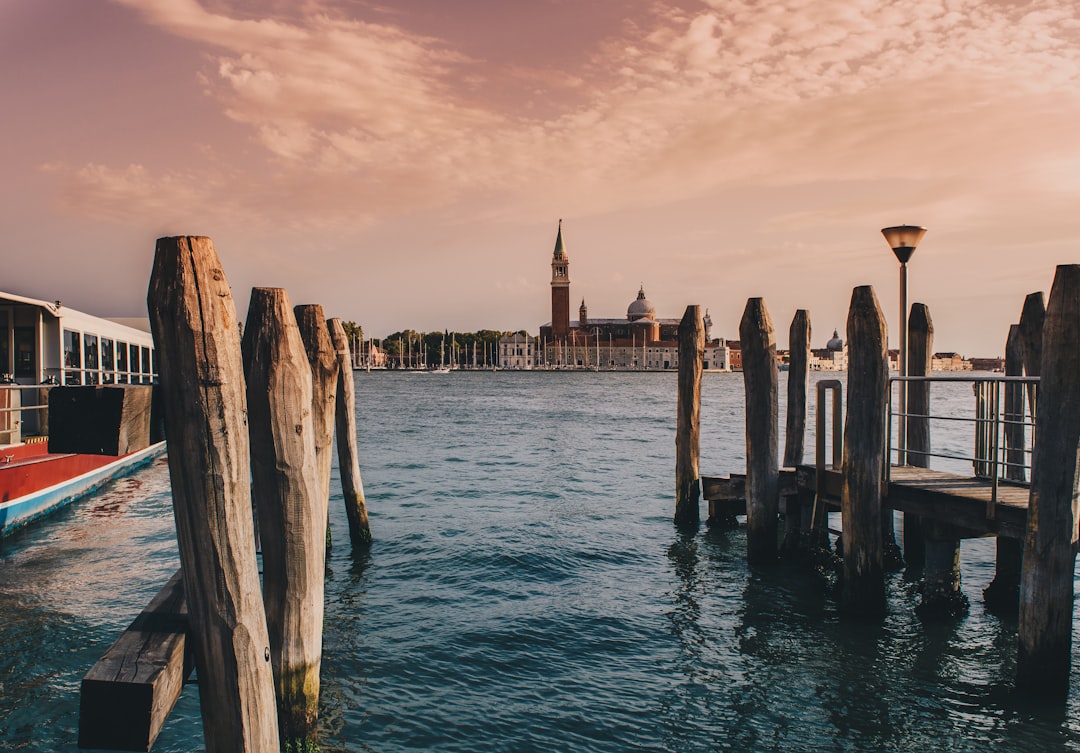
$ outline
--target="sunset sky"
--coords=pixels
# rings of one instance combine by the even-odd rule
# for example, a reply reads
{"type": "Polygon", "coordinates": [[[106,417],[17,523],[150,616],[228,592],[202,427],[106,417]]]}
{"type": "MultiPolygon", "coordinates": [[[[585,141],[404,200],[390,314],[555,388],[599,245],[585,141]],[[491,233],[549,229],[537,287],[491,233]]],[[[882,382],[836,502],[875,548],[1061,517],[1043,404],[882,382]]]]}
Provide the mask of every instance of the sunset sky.
{"type": "Polygon", "coordinates": [[[285,286],[294,303],[321,302],[329,315],[357,321],[375,338],[401,328],[537,330],[550,316],[550,259],[560,217],[571,266],[573,317],[583,296],[593,317],[622,317],[641,284],[662,317],[679,317],[690,302],[709,307],[717,335],[735,338],[746,298],[764,296],[783,347],[795,308],[810,308],[816,348],[843,327],[853,286],[874,284],[895,345],[898,265],[878,231],[886,225],[912,223],[930,228],[910,267],[911,300],[929,304],[939,350],[997,356],[1028,292],[1049,289],[1056,264],[1080,262],[1080,5],[1073,0],[618,0],[0,0],[2,290],[52,300],[99,315],[142,315],[155,238],[168,234],[212,236],[243,316],[251,286],[285,286]]]}

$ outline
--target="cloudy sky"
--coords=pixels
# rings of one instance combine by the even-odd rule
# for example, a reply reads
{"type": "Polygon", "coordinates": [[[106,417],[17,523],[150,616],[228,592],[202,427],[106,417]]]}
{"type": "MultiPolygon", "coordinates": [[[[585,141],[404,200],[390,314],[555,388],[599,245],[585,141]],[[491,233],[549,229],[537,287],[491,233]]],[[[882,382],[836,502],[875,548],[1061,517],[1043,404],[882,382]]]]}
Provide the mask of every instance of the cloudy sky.
{"type": "Polygon", "coordinates": [[[593,317],[622,316],[641,283],[661,316],[678,317],[689,302],[709,307],[720,336],[735,337],[747,297],[764,296],[783,346],[795,308],[810,308],[816,346],[844,325],[852,287],[872,283],[891,326],[897,315],[897,264],[878,230],[907,222],[930,228],[911,265],[911,299],[931,306],[938,350],[997,355],[1027,293],[1050,287],[1056,263],[1080,262],[1080,4],[1068,0],[385,0],[0,0],[0,144],[3,280],[0,289],[53,300],[99,315],[142,314],[155,239],[164,235],[195,234],[213,237],[243,315],[250,286],[286,286],[294,303],[321,302],[328,314],[358,321],[375,337],[400,329],[536,329],[550,318],[550,260],[558,219],[563,218],[575,307],[584,296],[593,317]]]}

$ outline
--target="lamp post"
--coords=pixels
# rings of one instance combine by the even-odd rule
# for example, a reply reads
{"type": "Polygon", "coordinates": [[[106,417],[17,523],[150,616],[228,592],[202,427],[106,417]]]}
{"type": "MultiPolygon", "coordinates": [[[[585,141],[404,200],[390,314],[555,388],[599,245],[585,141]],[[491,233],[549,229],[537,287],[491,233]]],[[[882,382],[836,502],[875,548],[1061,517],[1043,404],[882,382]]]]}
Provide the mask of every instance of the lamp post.
{"type": "MultiPolygon", "coordinates": [[[[908,354],[907,350],[908,328],[908,303],[907,264],[919,243],[927,231],[925,227],[906,225],[883,228],[881,232],[900,263],[900,292],[899,372],[901,377],[908,377],[908,354]]],[[[899,413],[897,447],[897,462],[901,465],[906,464],[906,451],[907,383],[901,380],[899,394],[899,413]]]]}

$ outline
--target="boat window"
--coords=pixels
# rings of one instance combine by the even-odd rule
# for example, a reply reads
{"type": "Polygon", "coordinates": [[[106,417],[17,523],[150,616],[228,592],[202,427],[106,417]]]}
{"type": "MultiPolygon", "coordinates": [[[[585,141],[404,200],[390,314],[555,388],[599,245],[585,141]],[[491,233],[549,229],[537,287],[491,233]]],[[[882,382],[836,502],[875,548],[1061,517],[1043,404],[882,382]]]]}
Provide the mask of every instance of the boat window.
{"type": "Polygon", "coordinates": [[[108,384],[115,382],[115,374],[113,373],[115,368],[114,343],[111,339],[102,338],[100,342],[100,356],[102,372],[102,382],[108,384]]]}
{"type": "Polygon", "coordinates": [[[116,344],[118,383],[128,383],[128,378],[129,364],[128,357],[128,344],[120,342],[116,344]]]}
{"type": "Polygon", "coordinates": [[[96,384],[98,381],[99,355],[98,344],[98,336],[85,333],[83,337],[84,349],[84,357],[85,379],[84,384],[96,384]]]}
{"type": "Polygon", "coordinates": [[[141,360],[144,383],[149,383],[151,380],[151,352],[149,348],[143,347],[141,350],[141,360]]]}
{"type": "Polygon", "coordinates": [[[129,347],[129,353],[130,371],[132,375],[130,380],[132,384],[140,382],[137,376],[139,369],[139,346],[132,344],[129,347]]]}
{"type": "Polygon", "coordinates": [[[64,362],[65,369],[75,369],[71,371],[66,371],[64,377],[65,384],[81,384],[82,353],[80,332],[64,329],[63,334],[64,362]]]}
{"type": "Polygon", "coordinates": [[[14,353],[15,357],[14,374],[15,378],[24,378],[36,380],[35,367],[36,354],[35,329],[31,327],[14,327],[14,353]]]}

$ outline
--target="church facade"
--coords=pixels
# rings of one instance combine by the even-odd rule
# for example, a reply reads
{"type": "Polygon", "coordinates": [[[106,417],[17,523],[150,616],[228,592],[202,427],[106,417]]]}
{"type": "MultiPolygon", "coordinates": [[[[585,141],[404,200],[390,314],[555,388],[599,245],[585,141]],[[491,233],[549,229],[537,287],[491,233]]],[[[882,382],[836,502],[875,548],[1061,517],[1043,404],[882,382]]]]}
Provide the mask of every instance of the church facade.
{"type": "MultiPolygon", "coordinates": [[[[589,316],[586,302],[582,298],[576,321],[570,318],[570,289],[569,260],[563,239],[560,220],[551,265],[551,321],[540,327],[540,369],[655,370],[678,369],[678,329],[680,320],[658,318],[654,306],[646,297],[643,285],[629,305],[625,317],[611,318],[594,318],[589,316]]],[[[706,333],[705,370],[730,370],[730,353],[724,340],[711,338],[711,320],[707,312],[704,319],[706,333]]]]}

